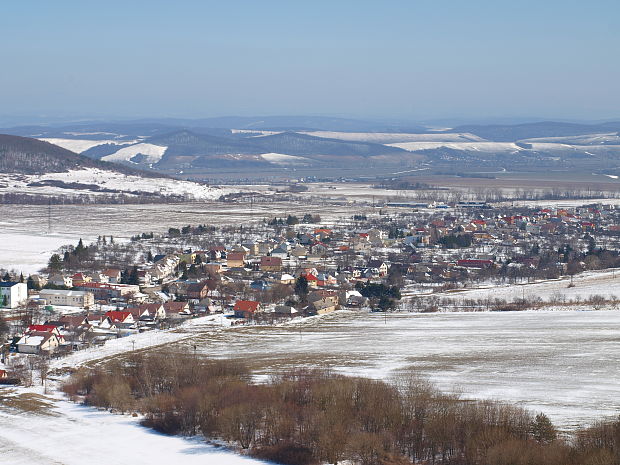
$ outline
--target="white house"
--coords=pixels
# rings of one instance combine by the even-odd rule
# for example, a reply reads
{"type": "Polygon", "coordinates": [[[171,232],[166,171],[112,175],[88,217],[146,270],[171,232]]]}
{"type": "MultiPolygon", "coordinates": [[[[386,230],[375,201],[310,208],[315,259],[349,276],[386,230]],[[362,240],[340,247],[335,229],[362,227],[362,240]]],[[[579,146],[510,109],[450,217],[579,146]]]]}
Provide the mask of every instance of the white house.
{"type": "Polygon", "coordinates": [[[60,341],[57,335],[51,332],[45,332],[35,331],[23,336],[17,343],[18,352],[22,353],[37,354],[43,352],[53,353],[59,346],[60,341]]]}
{"type": "Polygon", "coordinates": [[[85,308],[93,306],[95,302],[93,293],[85,291],[62,290],[46,289],[40,290],[40,298],[45,299],[48,304],[52,305],[81,307],[85,308]]]}
{"type": "Polygon", "coordinates": [[[27,286],[25,283],[15,282],[0,282],[0,308],[15,308],[26,303],[28,296],[27,286]]]}

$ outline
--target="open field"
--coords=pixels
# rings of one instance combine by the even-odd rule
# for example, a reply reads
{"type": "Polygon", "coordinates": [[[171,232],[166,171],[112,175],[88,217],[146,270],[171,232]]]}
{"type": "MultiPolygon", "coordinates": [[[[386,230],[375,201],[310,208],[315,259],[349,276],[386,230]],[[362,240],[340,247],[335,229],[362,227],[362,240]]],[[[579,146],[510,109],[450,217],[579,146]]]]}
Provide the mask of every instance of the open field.
{"type": "Polygon", "coordinates": [[[277,216],[284,217],[289,214],[321,213],[322,224],[329,225],[344,217],[349,217],[354,213],[371,212],[372,208],[358,205],[353,213],[349,205],[332,205],[316,203],[311,209],[303,202],[273,202],[263,203],[241,203],[203,202],[176,204],[126,205],[54,205],[50,207],[38,205],[19,205],[19,215],[15,214],[16,205],[0,205],[0,238],[0,268],[13,268],[27,272],[33,272],[46,265],[50,255],[63,244],[76,244],[80,237],[87,242],[95,240],[100,235],[113,236],[118,240],[128,240],[132,235],[148,232],[162,233],[172,227],[203,224],[211,225],[246,224],[261,221],[277,216]]]}
{"type": "Polygon", "coordinates": [[[427,377],[442,390],[462,393],[465,398],[491,398],[513,403],[548,414],[561,428],[568,429],[604,416],[618,415],[620,411],[620,380],[616,368],[620,358],[620,311],[572,311],[563,311],[409,314],[377,314],[341,312],[321,318],[311,318],[298,325],[274,327],[249,327],[201,335],[196,339],[180,341],[181,345],[198,343],[199,352],[211,357],[241,359],[255,367],[259,374],[270,375],[282,370],[300,367],[327,367],[346,374],[388,379],[394,376],[415,374],[427,377]]]}

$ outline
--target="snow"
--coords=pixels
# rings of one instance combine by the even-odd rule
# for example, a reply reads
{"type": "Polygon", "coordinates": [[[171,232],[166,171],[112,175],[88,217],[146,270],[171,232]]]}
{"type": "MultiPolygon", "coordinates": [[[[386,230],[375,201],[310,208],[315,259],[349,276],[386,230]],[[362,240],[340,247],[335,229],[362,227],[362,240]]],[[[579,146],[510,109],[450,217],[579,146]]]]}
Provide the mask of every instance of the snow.
{"type": "Polygon", "coordinates": [[[113,154],[102,157],[102,160],[112,162],[127,161],[131,161],[131,158],[138,154],[146,155],[146,163],[150,163],[153,164],[159,162],[167,149],[167,146],[161,146],[148,143],[139,143],[137,144],[122,148],[113,154]]]}
{"type": "Polygon", "coordinates": [[[443,391],[460,393],[464,398],[494,399],[517,404],[537,412],[543,411],[560,427],[567,430],[607,416],[616,415],[620,409],[620,375],[616,368],[620,355],[620,311],[590,311],[582,309],[547,311],[410,314],[406,313],[382,314],[341,311],[318,318],[310,318],[297,325],[274,327],[250,327],[221,332],[217,337],[208,334],[194,339],[202,353],[221,358],[240,357],[256,369],[259,375],[267,376],[288,369],[303,367],[328,368],[344,374],[390,380],[397,376],[416,374],[427,377],[443,391]]]}
{"type": "Polygon", "coordinates": [[[620,270],[607,270],[603,271],[594,271],[583,273],[573,278],[573,287],[568,287],[571,279],[567,277],[559,279],[527,284],[499,285],[491,285],[479,288],[461,290],[454,292],[436,293],[432,295],[444,298],[461,299],[504,299],[508,301],[525,298],[529,300],[539,297],[546,301],[559,298],[566,300],[578,298],[583,300],[595,295],[601,295],[607,298],[615,297],[620,298],[620,270]]]}
{"type": "Polygon", "coordinates": [[[369,133],[363,132],[359,133],[351,132],[317,131],[301,132],[300,133],[318,137],[360,142],[368,142],[384,144],[400,142],[451,142],[484,141],[484,139],[469,133],[424,134],[404,133],[369,133]]]}
{"type": "Polygon", "coordinates": [[[2,239],[0,242],[0,268],[9,269],[15,269],[25,275],[35,273],[40,269],[46,265],[52,252],[56,250],[63,245],[75,242],[75,237],[67,234],[59,234],[41,235],[34,233],[27,233],[5,232],[4,228],[0,228],[2,239]]]}
{"type": "Polygon", "coordinates": [[[524,149],[511,142],[488,142],[484,141],[472,142],[447,142],[441,141],[435,142],[423,141],[421,142],[418,141],[414,142],[392,143],[387,145],[404,149],[410,151],[417,151],[422,150],[435,149],[443,147],[458,150],[472,151],[487,152],[491,153],[496,152],[512,152],[524,150],[524,149]]]}
{"type": "Polygon", "coordinates": [[[47,194],[64,195],[71,194],[110,195],[110,193],[92,191],[85,189],[69,189],[51,186],[28,186],[28,184],[39,181],[51,180],[69,183],[96,184],[101,187],[127,193],[137,191],[158,194],[162,196],[185,196],[194,200],[213,200],[230,191],[225,189],[203,185],[195,182],[185,181],[169,178],[151,178],[132,175],[126,175],[119,172],[92,168],[83,168],[62,173],[48,173],[41,175],[0,174],[0,191],[20,192],[32,194],[47,194]]]}
{"type": "Polygon", "coordinates": [[[311,161],[303,157],[289,155],[276,153],[267,153],[259,155],[265,160],[279,165],[298,165],[311,163],[311,161]]]}
{"type": "Polygon", "coordinates": [[[184,465],[202,464],[223,465],[243,465],[268,463],[239,455],[229,450],[208,444],[199,438],[184,438],[159,434],[139,425],[139,419],[126,415],[116,415],[57,399],[49,411],[50,415],[38,415],[30,413],[0,410],[0,455],[5,463],[16,465],[55,464],[72,465],[95,464],[120,465],[150,465],[180,463],[184,465]]]}
{"type": "Polygon", "coordinates": [[[115,145],[131,143],[133,141],[105,140],[70,139],[54,138],[40,138],[39,140],[47,142],[61,147],[79,154],[95,146],[106,144],[115,144],[115,145]]]}
{"type": "Polygon", "coordinates": [[[130,351],[148,348],[176,342],[193,337],[196,333],[209,334],[214,334],[231,325],[231,321],[221,314],[217,314],[187,320],[182,325],[175,329],[166,331],[156,330],[143,332],[120,338],[107,341],[103,347],[94,347],[74,352],[67,356],[53,361],[50,365],[51,369],[65,367],[77,367],[90,361],[109,357],[130,351]]]}

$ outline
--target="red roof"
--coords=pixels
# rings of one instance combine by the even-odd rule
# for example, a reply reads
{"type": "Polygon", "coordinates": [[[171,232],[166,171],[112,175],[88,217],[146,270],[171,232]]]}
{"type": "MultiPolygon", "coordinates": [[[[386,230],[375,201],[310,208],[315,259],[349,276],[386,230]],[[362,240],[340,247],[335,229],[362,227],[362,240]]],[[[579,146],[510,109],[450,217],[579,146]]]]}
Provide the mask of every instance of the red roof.
{"type": "Polygon", "coordinates": [[[234,307],[234,311],[246,312],[253,313],[257,310],[259,305],[260,305],[258,301],[253,301],[239,300],[241,301],[237,301],[234,307]]]}
{"type": "Polygon", "coordinates": [[[28,328],[28,332],[34,332],[32,331],[43,332],[51,332],[55,330],[57,330],[57,326],[53,325],[47,325],[43,324],[45,325],[30,325],[28,328]]]}
{"type": "Polygon", "coordinates": [[[124,322],[128,317],[132,315],[131,312],[125,311],[110,311],[106,312],[105,316],[110,318],[113,322],[124,322]]]}
{"type": "Polygon", "coordinates": [[[309,273],[305,275],[306,280],[309,281],[318,281],[318,278],[315,276],[309,273]]]}
{"type": "Polygon", "coordinates": [[[282,260],[280,257],[264,256],[262,257],[261,258],[261,263],[260,261],[261,266],[281,266],[282,262],[282,260]]]}

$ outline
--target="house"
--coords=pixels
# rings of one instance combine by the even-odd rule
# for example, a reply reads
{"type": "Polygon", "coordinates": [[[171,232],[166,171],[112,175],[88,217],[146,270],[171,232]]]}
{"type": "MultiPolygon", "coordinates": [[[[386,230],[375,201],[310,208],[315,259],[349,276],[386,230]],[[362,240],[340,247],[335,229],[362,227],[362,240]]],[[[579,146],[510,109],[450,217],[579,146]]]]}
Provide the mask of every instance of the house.
{"type": "Polygon", "coordinates": [[[35,332],[51,332],[59,336],[61,335],[58,326],[50,324],[45,324],[41,325],[30,325],[24,333],[29,334],[35,332]]]}
{"type": "Polygon", "coordinates": [[[113,298],[127,297],[127,296],[139,294],[140,290],[139,285],[120,284],[98,283],[95,282],[91,283],[86,283],[76,287],[81,291],[91,292],[97,300],[105,300],[113,298]]]}
{"type": "Polygon", "coordinates": [[[48,278],[48,283],[58,286],[73,287],[73,280],[71,276],[65,275],[61,273],[51,273],[48,278]]]}
{"type": "Polygon", "coordinates": [[[60,339],[55,333],[49,332],[45,332],[33,331],[21,337],[17,343],[18,352],[28,354],[53,353],[60,345],[60,339]]]}
{"type": "Polygon", "coordinates": [[[231,252],[227,254],[227,268],[243,268],[245,265],[245,252],[231,252]]]}
{"type": "Polygon", "coordinates": [[[77,286],[84,283],[92,282],[92,277],[89,276],[83,273],[76,273],[72,276],[71,277],[73,286],[77,286]]]}
{"type": "Polygon", "coordinates": [[[309,293],[308,297],[308,301],[310,304],[308,309],[310,313],[323,314],[332,312],[336,310],[339,304],[339,298],[337,293],[333,291],[323,290],[317,290],[309,293]]]}
{"type": "Polygon", "coordinates": [[[209,287],[207,281],[201,281],[203,282],[193,283],[187,287],[186,294],[189,299],[201,300],[207,296],[209,291],[209,287]]]}
{"type": "Polygon", "coordinates": [[[86,317],[89,324],[93,325],[96,330],[103,331],[110,331],[116,329],[116,325],[109,316],[105,315],[100,315],[88,314],[86,317]]]}
{"type": "Polygon", "coordinates": [[[166,313],[163,304],[159,303],[153,303],[149,304],[141,304],[138,308],[145,310],[148,314],[150,319],[155,320],[160,320],[166,318],[166,313]]]}
{"type": "MultiPolygon", "coordinates": [[[[108,282],[112,284],[119,284],[121,280],[121,270],[119,269],[105,269],[101,274],[107,277],[107,281],[104,282],[108,282]]],[[[103,282],[105,281],[101,281],[99,282],[103,282]]]]}
{"type": "Polygon", "coordinates": [[[478,269],[489,268],[493,267],[493,260],[467,259],[462,259],[457,261],[457,265],[468,268],[474,268],[478,269]]]}
{"type": "Polygon", "coordinates": [[[0,308],[15,308],[26,303],[28,296],[28,292],[27,285],[24,283],[8,281],[6,282],[0,282],[0,308]]]}
{"type": "Polygon", "coordinates": [[[295,277],[289,274],[285,273],[284,273],[274,280],[276,281],[276,282],[287,285],[295,283],[296,279],[295,277]]]}
{"type": "Polygon", "coordinates": [[[120,324],[129,325],[133,325],[135,322],[134,318],[131,312],[127,311],[108,311],[104,316],[109,318],[113,324],[117,325],[120,324]]]}
{"type": "Polygon", "coordinates": [[[388,272],[389,268],[387,264],[384,261],[375,259],[371,259],[368,263],[368,268],[374,268],[378,270],[379,274],[380,278],[381,277],[385,276],[388,272]]]}
{"type": "Polygon", "coordinates": [[[8,374],[6,370],[4,370],[0,369],[0,379],[6,379],[8,378],[8,374]]]}
{"type": "Polygon", "coordinates": [[[151,304],[143,304],[136,307],[128,307],[125,311],[131,312],[133,317],[134,321],[142,320],[143,321],[152,321],[164,319],[166,317],[166,313],[164,307],[161,303],[155,303],[151,304]]]}
{"type": "Polygon", "coordinates": [[[262,256],[260,262],[260,270],[267,272],[277,272],[281,271],[282,267],[282,258],[280,257],[266,256],[262,256]]]}
{"type": "Polygon", "coordinates": [[[250,318],[256,313],[261,311],[261,306],[259,302],[253,301],[240,300],[235,303],[233,310],[235,318],[250,318]]]}
{"type": "Polygon", "coordinates": [[[275,308],[274,313],[279,316],[293,316],[297,314],[298,312],[294,307],[286,305],[277,305],[275,308]]]}
{"type": "Polygon", "coordinates": [[[179,318],[187,316],[191,316],[192,313],[188,302],[182,302],[170,301],[163,304],[163,307],[167,317],[170,318],[179,318]]]}
{"type": "Polygon", "coordinates": [[[51,305],[64,306],[70,306],[86,308],[93,306],[95,301],[93,292],[68,290],[42,289],[39,294],[41,299],[45,299],[46,302],[51,305]]]}

